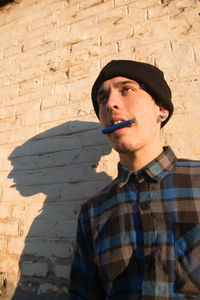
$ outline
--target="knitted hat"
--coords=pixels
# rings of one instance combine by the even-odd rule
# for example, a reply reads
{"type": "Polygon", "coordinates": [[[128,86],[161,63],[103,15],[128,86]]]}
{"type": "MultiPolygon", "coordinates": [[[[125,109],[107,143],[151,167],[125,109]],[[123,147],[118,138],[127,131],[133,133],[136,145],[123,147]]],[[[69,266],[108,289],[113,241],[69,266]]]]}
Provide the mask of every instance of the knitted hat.
{"type": "Polygon", "coordinates": [[[161,105],[169,111],[169,115],[167,119],[162,123],[162,127],[167,123],[172,114],[174,109],[171,100],[171,91],[169,87],[164,78],[164,74],[161,70],[154,66],[146,63],[127,60],[112,60],[102,69],[93,86],[91,96],[92,96],[93,106],[97,117],[99,117],[99,108],[97,98],[98,91],[103,82],[112,78],[117,77],[125,77],[134,80],[140,84],[144,84],[145,88],[145,91],[149,93],[154,99],[157,104],[161,105]]]}

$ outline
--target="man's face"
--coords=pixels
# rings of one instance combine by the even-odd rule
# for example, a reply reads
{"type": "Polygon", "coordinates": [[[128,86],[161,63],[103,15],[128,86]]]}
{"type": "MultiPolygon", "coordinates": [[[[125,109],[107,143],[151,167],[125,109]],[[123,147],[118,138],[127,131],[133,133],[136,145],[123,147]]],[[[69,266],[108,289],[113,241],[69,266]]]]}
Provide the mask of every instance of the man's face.
{"type": "Polygon", "coordinates": [[[124,77],[115,77],[106,81],[102,84],[98,92],[97,99],[99,106],[99,117],[102,128],[115,124],[116,122],[129,120],[135,118],[138,120],[129,127],[124,127],[106,135],[112,147],[120,153],[130,153],[149,146],[160,137],[160,121],[158,120],[158,116],[161,111],[161,109],[147,92],[143,90],[137,82],[124,77]]]}

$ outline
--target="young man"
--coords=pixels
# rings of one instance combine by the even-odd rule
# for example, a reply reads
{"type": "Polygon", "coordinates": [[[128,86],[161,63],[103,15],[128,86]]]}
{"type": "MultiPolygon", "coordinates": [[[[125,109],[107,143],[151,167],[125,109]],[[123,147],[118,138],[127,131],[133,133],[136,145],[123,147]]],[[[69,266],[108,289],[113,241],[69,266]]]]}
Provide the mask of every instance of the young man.
{"type": "Polygon", "coordinates": [[[103,68],[93,86],[92,91],[92,99],[95,111],[110,144],[119,154],[118,177],[106,188],[83,205],[79,216],[76,245],[71,272],[69,292],[71,300],[128,300],[151,299],[200,299],[200,162],[178,159],[169,147],[163,148],[160,139],[160,128],[166,124],[173,112],[173,106],[171,100],[171,92],[164,78],[162,71],[154,66],[145,63],[123,60],[116,60],[109,63],[103,68]]]}

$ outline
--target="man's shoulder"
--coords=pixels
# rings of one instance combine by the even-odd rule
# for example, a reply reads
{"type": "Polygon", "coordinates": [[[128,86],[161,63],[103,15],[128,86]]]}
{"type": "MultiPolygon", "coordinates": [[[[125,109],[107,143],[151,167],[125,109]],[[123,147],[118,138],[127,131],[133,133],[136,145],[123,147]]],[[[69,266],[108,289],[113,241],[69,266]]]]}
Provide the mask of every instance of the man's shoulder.
{"type": "Polygon", "coordinates": [[[200,161],[198,160],[193,160],[189,159],[179,158],[176,162],[174,168],[174,174],[176,174],[180,179],[184,177],[189,179],[190,176],[190,181],[194,183],[195,181],[199,186],[200,178],[200,161]]]}
{"type": "Polygon", "coordinates": [[[177,167],[187,168],[185,169],[189,168],[189,169],[193,168],[197,169],[200,168],[200,160],[195,160],[182,158],[178,158],[175,165],[177,167]]]}

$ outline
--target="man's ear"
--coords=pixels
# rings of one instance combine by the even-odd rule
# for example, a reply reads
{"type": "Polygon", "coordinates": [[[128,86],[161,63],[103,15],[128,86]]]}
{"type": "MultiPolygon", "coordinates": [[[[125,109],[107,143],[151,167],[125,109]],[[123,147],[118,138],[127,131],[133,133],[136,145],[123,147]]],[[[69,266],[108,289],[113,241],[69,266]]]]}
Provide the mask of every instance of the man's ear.
{"type": "Polygon", "coordinates": [[[167,119],[169,115],[169,111],[161,105],[159,105],[158,116],[158,122],[162,122],[166,120],[167,119]]]}

